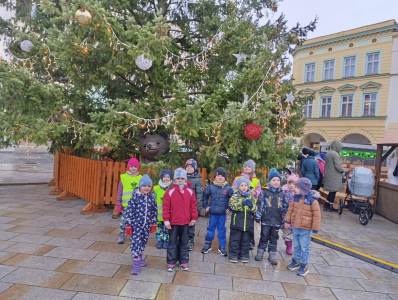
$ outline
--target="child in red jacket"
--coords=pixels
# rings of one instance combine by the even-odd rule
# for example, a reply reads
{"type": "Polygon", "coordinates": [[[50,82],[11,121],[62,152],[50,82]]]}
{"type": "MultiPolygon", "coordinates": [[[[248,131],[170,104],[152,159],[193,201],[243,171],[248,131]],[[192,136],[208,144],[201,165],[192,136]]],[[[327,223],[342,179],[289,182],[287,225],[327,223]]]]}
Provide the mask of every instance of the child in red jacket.
{"type": "Polygon", "coordinates": [[[181,269],[185,271],[189,269],[189,265],[188,226],[194,226],[198,217],[197,202],[194,191],[190,187],[192,182],[187,182],[187,170],[180,168],[176,168],[174,175],[174,183],[172,187],[166,191],[163,200],[163,217],[165,226],[169,231],[169,244],[167,250],[167,271],[174,272],[175,263],[179,262],[181,266],[181,269]]]}

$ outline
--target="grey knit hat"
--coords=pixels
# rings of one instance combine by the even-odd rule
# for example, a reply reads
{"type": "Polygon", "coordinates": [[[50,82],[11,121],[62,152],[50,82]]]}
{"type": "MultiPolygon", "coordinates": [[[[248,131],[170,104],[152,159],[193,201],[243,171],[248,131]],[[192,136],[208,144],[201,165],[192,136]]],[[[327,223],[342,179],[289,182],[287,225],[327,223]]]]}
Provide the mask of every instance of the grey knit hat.
{"type": "Polygon", "coordinates": [[[312,187],[312,183],[311,182],[308,178],[302,177],[296,183],[296,185],[299,189],[302,195],[305,196],[309,193],[312,187]]]}
{"type": "Polygon", "coordinates": [[[177,168],[174,172],[174,177],[175,179],[180,178],[185,178],[183,179],[187,180],[187,171],[185,169],[181,168],[177,168]]]}
{"type": "Polygon", "coordinates": [[[244,163],[243,166],[244,167],[249,166],[252,170],[252,172],[255,172],[255,167],[256,163],[252,160],[250,159],[244,163]]]}

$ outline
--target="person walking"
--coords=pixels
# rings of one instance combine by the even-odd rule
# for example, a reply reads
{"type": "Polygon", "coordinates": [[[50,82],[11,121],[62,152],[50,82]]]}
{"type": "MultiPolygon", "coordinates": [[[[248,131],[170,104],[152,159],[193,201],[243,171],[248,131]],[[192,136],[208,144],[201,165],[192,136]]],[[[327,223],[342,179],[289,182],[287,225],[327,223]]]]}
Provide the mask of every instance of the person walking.
{"type": "Polygon", "coordinates": [[[318,163],[315,159],[316,154],[314,150],[310,148],[309,153],[307,159],[302,163],[300,171],[301,171],[303,177],[307,178],[311,181],[313,190],[317,190],[316,189],[318,185],[318,182],[320,178],[320,172],[318,163]]]}
{"type": "Polygon", "coordinates": [[[324,189],[324,190],[329,192],[327,199],[324,206],[324,211],[337,211],[333,206],[334,200],[337,192],[344,189],[343,180],[344,169],[340,155],[340,152],[343,147],[342,142],[336,140],[331,143],[330,149],[327,153],[325,159],[324,189]]]}

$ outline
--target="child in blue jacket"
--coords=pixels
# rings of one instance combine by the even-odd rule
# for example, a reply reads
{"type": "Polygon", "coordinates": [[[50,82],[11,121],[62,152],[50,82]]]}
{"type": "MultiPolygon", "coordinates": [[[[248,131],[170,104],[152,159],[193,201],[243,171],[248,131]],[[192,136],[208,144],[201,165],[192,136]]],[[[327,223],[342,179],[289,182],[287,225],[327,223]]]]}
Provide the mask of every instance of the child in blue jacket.
{"type": "Polygon", "coordinates": [[[125,214],[125,219],[126,233],[131,235],[131,244],[130,248],[132,253],[134,263],[132,273],[134,275],[138,275],[141,267],[148,265],[142,258],[142,254],[145,248],[150,232],[154,232],[156,230],[157,216],[157,206],[154,197],[151,193],[152,185],[152,181],[149,176],[146,174],[142,176],[139,182],[138,189],[135,190],[132,197],[129,201],[125,214]]]}
{"type": "Polygon", "coordinates": [[[218,250],[222,256],[227,256],[226,245],[226,229],[225,225],[226,219],[226,215],[231,212],[229,205],[229,198],[233,195],[233,191],[226,180],[227,176],[227,171],[221,167],[215,171],[215,179],[211,185],[203,192],[203,206],[209,214],[209,224],[206,237],[205,244],[201,252],[207,254],[211,249],[211,245],[215,235],[215,230],[218,229],[219,248],[218,250]]]}

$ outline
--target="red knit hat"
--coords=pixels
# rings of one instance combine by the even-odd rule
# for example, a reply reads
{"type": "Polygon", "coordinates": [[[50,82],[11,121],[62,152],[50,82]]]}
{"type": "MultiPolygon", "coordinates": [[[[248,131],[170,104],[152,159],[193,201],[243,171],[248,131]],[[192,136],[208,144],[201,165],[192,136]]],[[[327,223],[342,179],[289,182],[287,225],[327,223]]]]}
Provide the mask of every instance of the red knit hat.
{"type": "Polygon", "coordinates": [[[128,163],[127,165],[127,169],[128,169],[132,166],[136,166],[138,169],[138,171],[140,167],[139,162],[136,158],[131,158],[128,163]]]}

